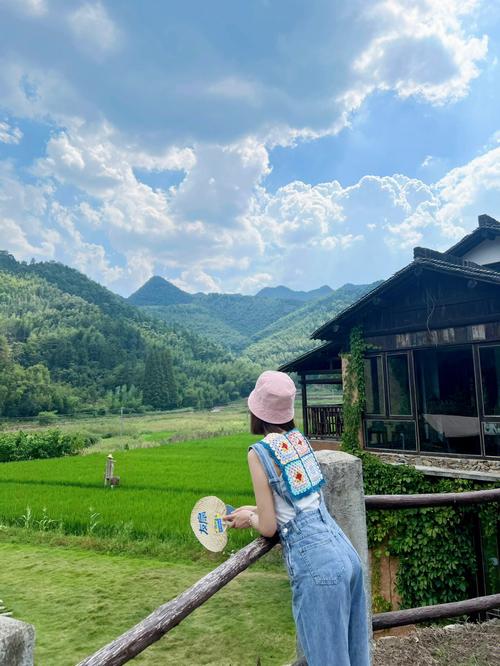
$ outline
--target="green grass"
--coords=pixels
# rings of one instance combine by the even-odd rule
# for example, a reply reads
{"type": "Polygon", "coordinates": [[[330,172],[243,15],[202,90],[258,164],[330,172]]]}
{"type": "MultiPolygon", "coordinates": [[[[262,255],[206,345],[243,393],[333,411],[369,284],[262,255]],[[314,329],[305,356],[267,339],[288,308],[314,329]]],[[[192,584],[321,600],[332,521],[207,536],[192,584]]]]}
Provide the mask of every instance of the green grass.
{"type": "MultiPolygon", "coordinates": [[[[103,536],[125,536],[130,539],[153,538],[174,542],[180,545],[199,548],[189,525],[190,513],[196,501],[203,496],[214,494],[235,506],[252,503],[253,495],[246,459],[247,446],[257,439],[249,433],[173,444],[152,448],[115,452],[115,472],[120,478],[120,486],[113,489],[104,487],[103,478],[106,457],[104,453],[75,457],[0,464],[0,522],[42,529],[56,529],[67,534],[93,534],[103,536]]],[[[230,536],[230,548],[238,548],[252,539],[249,531],[233,531],[230,536]]]]}
{"type": "MultiPolygon", "coordinates": [[[[37,665],[69,666],[113,639],[214,568],[230,554],[257,535],[246,530],[231,531],[225,554],[207,553],[192,534],[188,520],[194,503],[204,495],[215,494],[234,505],[254,502],[246,459],[247,446],[257,438],[249,434],[247,408],[242,402],[215,412],[174,412],[125,418],[80,419],[57,424],[65,431],[84,431],[101,436],[100,442],[83,456],[0,464],[0,597],[17,618],[33,623],[37,632],[37,665]],[[115,473],[122,478],[120,486],[112,490],[102,485],[107,453],[112,452],[116,460],[115,473]]],[[[164,639],[136,659],[137,663],[230,666],[255,666],[259,656],[264,664],[281,665],[291,661],[294,653],[294,630],[290,607],[290,589],[279,551],[275,549],[211,599],[164,639]]],[[[15,424],[2,424],[7,430],[15,424]]]]}
{"type": "MultiPolygon", "coordinates": [[[[188,409],[165,412],[153,412],[141,415],[125,415],[122,419],[118,414],[99,417],[90,417],[60,418],[56,423],[46,427],[40,427],[34,419],[0,421],[0,431],[44,429],[57,427],[66,432],[85,432],[102,438],[97,444],[89,449],[85,453],[101,451],[106,453],[135,448],[150,448],[159,444],[205,438],[214,436],[249,432],[249,418],[246,400],[240,400],[213,410],[195,411],[188,409]]],[[[297,417],[297,425],[301,426],[301,402],[299,397],[296,401],[295,410],[297,417]]]]}
{"type": "MultiPolygon", "coordinates": [[[[65,549],[33,544],[7,543],[0,531],[0,595],[15,617],[34,624],[36,631],[36,665],[67,666],[76,663],[116,637],[142,619],[158,606],[172,598],[191,585],[213,567],[212,563],[173,565],[153,559],[97,554],[90,551],[65,549]]],[[[294,653],[294,631],[291,609],[289,584],[284,570],[277,572],[249,570],[233,581],[156,644],[144,652],[133,662],[147,665],[166,664],[229,666],[255,666],[259,656],[263,664],[280,666],[291,661],[294,653]]]]}

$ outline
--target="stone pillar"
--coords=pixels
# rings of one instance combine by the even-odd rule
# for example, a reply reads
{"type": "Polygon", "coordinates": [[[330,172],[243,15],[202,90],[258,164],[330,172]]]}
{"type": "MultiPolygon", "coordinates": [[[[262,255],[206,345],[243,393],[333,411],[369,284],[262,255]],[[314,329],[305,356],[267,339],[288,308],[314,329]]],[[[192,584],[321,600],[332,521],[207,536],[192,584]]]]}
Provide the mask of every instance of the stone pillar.
{"type": "MultiPolygon", "coordinates": [[[[365,505],[361,459],[345,452],[324,450],[315,453],[319,462],[326,481],[323,490],[326,505],[330,513],[348,537],[357,551],[362,561],[365,577],[365,587],[367,600],[371,600],[371,593],[365,505]]],[[[371,604],[368,604],[369,618],[371,627],[371,604]]]]}
{"type": "MultiPolygon", "coordinates": [[[[366,515],[361,461],[358,457],[339,451],[321,450],[316,455],[326,482],[323,487],[323,491],[326,505],[330,513],[350,540],[360,556],[363,565],[365,588],[367,603],[368,624],[371,633],[372,620],[371,613],[371,591],[366,522],[366,515]]],[[[298,660],[293,666],[302,666],[306,664],[297,643],[298,653],[298,660]]]]}
{"type": "Polygon", "coordinates": [[[0,617],[0,666],[33,666],[34,662],[34,653],[35,633],[34,626],[8,617],[0,617]]]}

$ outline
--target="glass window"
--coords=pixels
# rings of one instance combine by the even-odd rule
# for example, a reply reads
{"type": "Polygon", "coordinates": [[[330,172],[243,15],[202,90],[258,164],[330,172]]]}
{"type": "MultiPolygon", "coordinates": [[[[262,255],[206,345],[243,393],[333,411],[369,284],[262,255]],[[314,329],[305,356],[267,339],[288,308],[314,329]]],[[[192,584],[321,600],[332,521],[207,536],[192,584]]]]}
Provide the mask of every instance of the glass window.
{"type": "Polygon", "coordinates": [[[500,422],[483,422],[485,449],[485,455],[490,456],[500,456],[500,422]]]}
{"type": "Polygon", "coordinates": [[[396,355],[387,355],[389,395],[389,413],[392,415],[411,415],[412,411],[411,406],[409,378],[408,359],[407,354],[400,354],[396,355]]]}
{"type": "Polygon", "coordinates": [[[390,421],[369,419],[365,421],[365,440],[367,448],[377,448],[394,449],[412,451],[416,451],[416,430],[414,421],[390,421]]]}
{"type": "Polygon", "coordinates": [[[416,350],[414,353],[421,450],[439,453],[481,454],[479,423],[476,399],[472,347],[458,348],[416,350]]]}
{"type": "Polygon", "coordinates": [[[481,347],[479,351],[480,355],[484,414],[490,416],[500,416],[500,346],[493,346],[489,347],[481,347]]]}
{"type": "Polygon", "coordinates": [[[383,379],[382,356],[375,356],[365,359],[365,386],[366,408],[366,413],[371,414],[385,414],[385,405],[383,389],[383,379]]]}

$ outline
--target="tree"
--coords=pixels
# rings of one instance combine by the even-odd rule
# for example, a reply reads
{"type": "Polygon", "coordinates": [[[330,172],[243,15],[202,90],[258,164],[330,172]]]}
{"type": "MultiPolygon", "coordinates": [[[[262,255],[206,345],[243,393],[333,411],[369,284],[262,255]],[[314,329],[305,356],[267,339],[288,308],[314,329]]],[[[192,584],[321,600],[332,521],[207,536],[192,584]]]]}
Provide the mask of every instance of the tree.
{"type": "Polygon", "coordinates": [[[147,354],[142,387],[144,403],[156,409],[170,409],[177,406],[178,394],[171,354],[169,349],[153,346],[147,354]]]}

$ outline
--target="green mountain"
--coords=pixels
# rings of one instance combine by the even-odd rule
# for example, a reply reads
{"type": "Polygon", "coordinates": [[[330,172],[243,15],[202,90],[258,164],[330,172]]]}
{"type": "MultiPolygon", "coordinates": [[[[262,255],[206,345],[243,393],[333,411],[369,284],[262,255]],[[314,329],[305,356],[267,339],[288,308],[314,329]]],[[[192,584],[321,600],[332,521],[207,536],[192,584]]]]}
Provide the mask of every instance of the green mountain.
{"type": "Polygon", "coordinates": [[[66,413],[87,408],[114,408],[139,409],[144,406],[143,395],[160,395],[151,389],[145,367],[149,359],[161,359],[160,377],[168,377],[169,391],[165,391],[154,406],[168,408],[178,406],[210,406],[248,394],[258,371],[257,367],[244,359],[236,357],[225,348],[189,330],[167,324],[137,308],[77,271],[55,262],[25,264],[4,252],[0,254],[0,415],[30,416],[47,409],[66,413]]]}
{"type": "Polygon", "coordinates": [[[134,305],[153,306],[162,306],[183,303],[188,303],[193,299],[192,295],[180,289],[170,282],[159,276],[154,276],[150,279],[128,298],[129,303],[134,305]]]}
{"type": "Polygon", "coordinates": [[[234,351],[240,352],[250,341],[253,335],[301,306],[300,300],[294,299],[269,298],[236,294],[203,293],[191,294],[184,292],[171,283],[160,277],[154,277],[144,284],[139,290],[129,297],[128,302],[137,304],[146,312],[159,318],[171,325],[185,327],[225,346],[234,351]]]}
{"type": "Polygon", "coordinates": [[[373,285],[346,285],[321,298],[307,301],[261,296],[244,296],[236,294],[186,294],[161,278],[154,278],[145,285],[140,298],[153,303],[138,307],[71,268],[55,262],[24,263],[5,252],[0,252],[0,416],[33,416],[44,410],[65,413],[86,410],[139,411],[145,408],[206,407],[226,402],[248,394],[258,373],[265,368],[272,368],[315,346],[309,338],[311,331],[368,291],[373,285]],[[169,305],[155,303],[169,300],[169,305]]]}
{"type": "Polygon", "coordinates": [[[342,310],[371,289],[374,285],[360,285],[346,284],[335,291],[327,286],[307,292],[294,291],[283,286],[263,289],[254,296],[246,296],[235,294],[184,294],[190,297],[190,302],[169,303],[172,292],[169,288],[178,289],[162,278],[153,278],[138,291],[145,290],[147,301],[155,303],[140,307],[142,310],[172,325],[177,325],[202,335],[240,355],[244,355],[261,367],[276,367],[283,362],[314,347],[317,343],[308,339],[312,330],[342,310]]]}
{"type": "Polygon", "coordinates": [[[303,301],[310,301],[325,297],[331,294],[333,291],[329,286],[325,285],[316,289],[308,291],[297,291],[282,285],[275,287],[266,287],[260,290],[256,295],[257,297],[274,298],[303,301]]]}
{"type": "Polygon", "coordinates": [[[275,367],[319,345],[321,341],[311,340],[309,336],[314,329],[334,316],[373,288],[377,283],[367,285],[359,285],[347,284],[333,291],[330,295],[314,301],[308,302],[298,309],[268,326],[255,335],[252,342],[245,348],[244,353],[250,360],[262,367],[275,367]]]}

